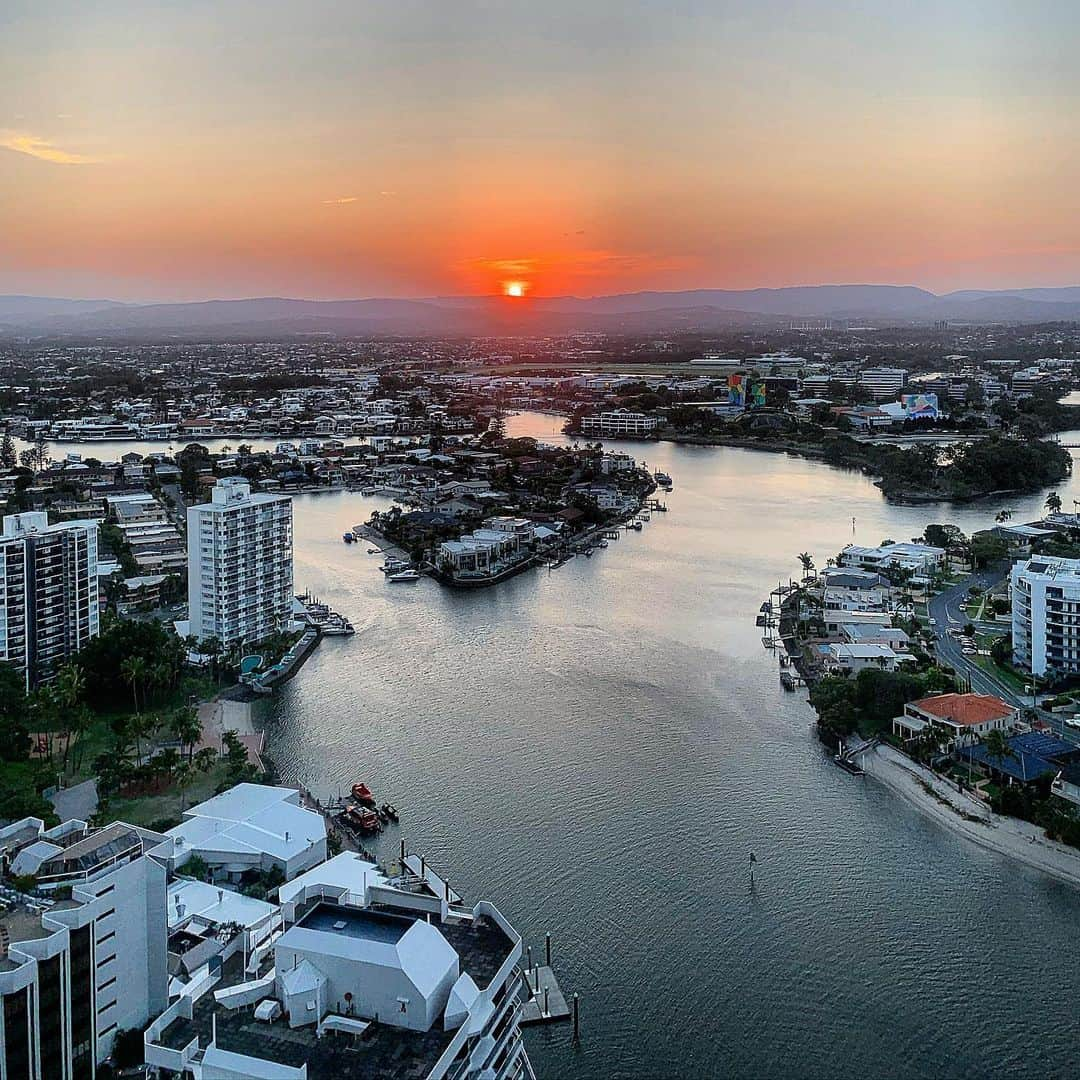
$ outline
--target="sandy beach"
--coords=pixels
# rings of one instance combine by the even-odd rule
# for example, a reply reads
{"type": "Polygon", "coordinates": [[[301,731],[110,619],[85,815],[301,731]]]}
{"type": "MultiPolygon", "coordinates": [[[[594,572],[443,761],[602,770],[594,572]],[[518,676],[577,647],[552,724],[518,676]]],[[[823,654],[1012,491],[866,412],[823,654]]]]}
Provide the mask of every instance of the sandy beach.
{"type": "Polygon", "coordinates": [[[1080,887],[1080,850],[1049,840],[1038,826],[1020,820],[991,813],[986,804],[954,787],[889,746],[881,745],[859,756],[860,762],[867,774],[884,784],[927,816],[975,843],[1021,862],[1069,884],[1080,887]]]}

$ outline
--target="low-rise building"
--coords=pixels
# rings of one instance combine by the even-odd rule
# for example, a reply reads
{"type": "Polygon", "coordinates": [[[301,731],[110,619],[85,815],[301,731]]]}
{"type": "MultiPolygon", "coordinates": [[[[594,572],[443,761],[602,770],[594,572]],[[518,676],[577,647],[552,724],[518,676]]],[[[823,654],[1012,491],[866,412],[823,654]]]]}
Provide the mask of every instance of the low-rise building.
{"type": "Polygon", "coordinates": [[[299,793],[295,789],[250,783],[242,783],[186,811],[184,821],[166,832],[165,843],[153,853],[172,869],[181,869],[195,853],[208,865],[215,878],[237,882],[247,873],[268,871],[275,867],[288,880],[325,860],[327,855],[326,823],[322,815],[301,806],[299,793]]]}
{"type": "Polygon", "coordinates": [[[893,732],[906,740],[916,737],[929,725],[934,725],[944,730],[953,746],[968,743],[995,730],[1005,731],[1016,724],[1018,717],[1017,709],[993,695],[970,693],[946,693],[927,697],[907,703],[903,715],[893,720],[893,732]]]}
{"type": "Polygon", "coordinates": [[[582,418],[582,434],[589,436],[626,437],[647,437],[653,434],[659,425],[659,419],[655,416],[624,410],[616,410],[582,418]]]}
{"type": "Polygon", "coordinates": [[[946,554],[945,549],[913,542],[890,542],[874,547],[866,547],[852,544],[845,547],[840,553],[839,562],[841,566],[853,567],[883,572],[890,570],[901,570],[910,572],[918,578],[925,578],[944,565],[946,554]]]}
{"type": "Polygon", "coordinates": [[[280,888],[282,933],[245,965],[238,954],[210,972],[195,992],[183,995],[147,1028],[144,1038],[147,1064],[181,1074],[227,1080],[265,1076],[291,1080],[352,1080],[380,1076],[465,1080],[515,1080],[533,1075],[520,1034],[522,939],[488,901],[468,907],[419,857],[405,856],[399,874],[390,877],[356,853],[343,853],[280,888]]]}

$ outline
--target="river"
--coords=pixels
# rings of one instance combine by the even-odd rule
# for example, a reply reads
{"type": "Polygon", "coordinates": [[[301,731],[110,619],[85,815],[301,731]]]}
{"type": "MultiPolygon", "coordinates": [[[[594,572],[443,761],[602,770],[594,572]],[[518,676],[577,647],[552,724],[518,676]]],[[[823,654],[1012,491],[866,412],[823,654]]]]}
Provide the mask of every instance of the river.
{"type": "MultiPolygon", "coordinates": [[[[575,1049],[567,1025],[529,1032],[529,1051],[540,1077],[974,1077],[991,1073],[1044,1076],[1073,1070],[1080,957],[1075,891],[958,839],[871,781],[849,776],[833,766],[811,732],[813,715],[802,694],[784,694],[753,617],[772,585],[799,573],[798,552],[810,551],[820,565],[846,543],[912,538],[931,521],[954,521],[966,531],[989,525],[998,505],[900,507],[887,504],[866,477],[797,458],[737,449],[612,442],[673,475],[675,490],[644,530],[557,570],[525,573],[489,591],[455,592],[430,581],[390,587],[363,543],[345,546],[340,534],[386,501],[352,494],[305,495],[295,499],[295,578],[352,619],[356,637],[324,640],[296,679],[261,706],[271,755],[284,776],[327,796],[361,778],[399,807],[403,823],[381,841],[388,856],[402,834],[468,898],[491,898],[537,949],[553,933],[555,966],[565,989],[582,994],[582,1040],[575,1049]],[[750,852],[758,857],[753,887],[748,874],[750,852]]],[[[557,418],[525,413],[508,421],[509,432],[559,439],[557,418]]],[[[1017,522],[1038,515],[1045,495],[1010,500],[1017,522]]],[[[1080,495],[1080,477],[1060,487],[1065,506],[1080,495]]]]}

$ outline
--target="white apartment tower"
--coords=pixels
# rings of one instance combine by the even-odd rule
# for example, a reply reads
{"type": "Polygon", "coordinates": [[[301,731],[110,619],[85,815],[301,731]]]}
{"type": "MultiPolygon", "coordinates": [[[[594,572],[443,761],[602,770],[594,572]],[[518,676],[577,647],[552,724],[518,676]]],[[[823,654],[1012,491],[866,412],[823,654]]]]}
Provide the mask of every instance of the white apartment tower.
{"type": "Polygon", "coordinates": [[[188,508],[188,586],[190,633],[199,639],[217,638],[225,645],[262,640],[282,628],[290,616],[293,600],[292,502],[289,496],[251,492],[250,483],[240,478],[231,477],[220,480],[213,489],[211,502],[188,508]]]}
{"type": "Polygon", "coordinates": [[[142,1025],[168,1005],[166,869],[145,855],[145,849],[163,838],[119,822],[93,832],[80,823],[85,835],[63,835],[66,825],[41,834],[24,855],[36,864],[39,889],[65,889],[57,900],[30,898],[10,893],[0,920],[0,1077],[22,1080],[92,1080],[99,1064],[110,1054],[117,1031],[142,1025]]]}
{"type": "Polygon", "coordinates": [[[1025,562],[1015,564],[1011,572],[1013,653],[1016,664],[1040,676],[1051,669],[1068,674],[1080,673],[1080,560],[1035,555],[1025,562]]]}
{"type": "Polygon", "coordinates": [[[50,525],[45,512],[29,512],[5,516],[0,541],[0,662],[11,664],[23,673],[27,690],[54,677],[58,668],[99,632],[98,527],[94,521],[74,521],[50,525]]]}

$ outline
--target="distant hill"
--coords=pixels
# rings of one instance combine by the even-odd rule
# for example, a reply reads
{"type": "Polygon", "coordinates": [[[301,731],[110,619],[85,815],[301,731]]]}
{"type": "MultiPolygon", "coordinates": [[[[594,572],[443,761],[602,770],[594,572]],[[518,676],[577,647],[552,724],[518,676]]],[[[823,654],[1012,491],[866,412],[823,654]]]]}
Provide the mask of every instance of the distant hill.
{"type": "Polygon", "coordinates": [[[106,300],[82,300],[16,295],[5,296],[0,294],[0,324],[12,320],[29,320],[100,311],[107,308],[125,306],[118,302],[106,300]]]}
{"type": "Polygon", "coordinates": [[[856,285],[794,286],[780,289],[655,291],[591,297],[547,297],[512,300],[496,296],[457,296],[408,299],[379,298],[331,301],[269,297],[174,304],[140,304],[18,296],[0,297],[0,333],[71,338],[170,339],[291,336],[318,333],[337,335],[407,335],[530,334],[593,331],[644,333],[686,330],[714,331],[729,328],[781,326],[792,318],[854,319],[880,325],[912,324],[942,319],[978,323],[1011,322],[1029,323],[1080,320],[1080,287],[1006,290],[963,290],[939,296],[914,286],[856,285]]]}

